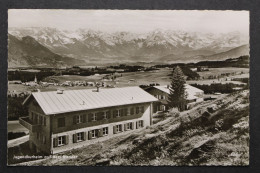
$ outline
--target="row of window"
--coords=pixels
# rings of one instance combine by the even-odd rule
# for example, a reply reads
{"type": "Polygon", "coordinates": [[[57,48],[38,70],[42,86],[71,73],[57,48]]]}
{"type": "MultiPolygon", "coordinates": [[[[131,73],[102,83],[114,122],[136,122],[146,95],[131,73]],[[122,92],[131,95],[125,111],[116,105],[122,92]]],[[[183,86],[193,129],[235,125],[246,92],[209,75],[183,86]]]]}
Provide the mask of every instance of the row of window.
{"type": "MultiPolygon", "coordinates": [[[[128,108],[118,109],[110,111],[104,111],[93,113],[89,113],[88,116],[88,120],[89,122],[94,121],[102,120],[111,118],[111,115],[113,115],[113,119],[114,118],[131,115],[142,113],[144,113],[144,106],[136,106],[138,107],[133,107],[129,109],[128,108]]],[[[73,124],[76,124],[85,123],[87,118],[86,115],[77,115],[73,117],[73,124]]],[[[65,127],[65,117],[61,117],[63,118],[58,118],[58,127],[65,127]]]]}
{"type": "Polygon", "coordinates": [[[32,122],[39,125],[43,125],[46,126],[46,117],[42,115],[32,112],[31,111],[32,122]]]}
{"type": "MultiPolygon", "coordinates": [[[[101,137],[106,136],[109,134],[109,128],[107,127],[102,127],[104,128],[96,129],[95,129],[88,131],[88,138],[89,140],[101,137]]],[[[130,123],[120,124],[113,126],[113,133],[116,134],[124,131],[133,130],[134,128],[134,122],[128,122],[130,123]]],[[[65,136],[60,136],[56,138],[54,138],[53,143],[53,147],[63,146],[64,145],[68,144],[69,140],[69,135],[63,135],[65,136]]],[[[84,141],[87,139],[87,133],[85,132],[78,132],[80,133],[73,134],[72,139],[73,137],[73,143],[84,141]]],[[[143,120],[138,120],[140,121],[136,121],[136,129],[143,127],[143,120]]]]}
{"type": "Polygon", "coordinates": [[[166,97],[165,95],[154,95],[154,97],[156,97],[158,99],[164,99],[165,101],[166,97]]]}

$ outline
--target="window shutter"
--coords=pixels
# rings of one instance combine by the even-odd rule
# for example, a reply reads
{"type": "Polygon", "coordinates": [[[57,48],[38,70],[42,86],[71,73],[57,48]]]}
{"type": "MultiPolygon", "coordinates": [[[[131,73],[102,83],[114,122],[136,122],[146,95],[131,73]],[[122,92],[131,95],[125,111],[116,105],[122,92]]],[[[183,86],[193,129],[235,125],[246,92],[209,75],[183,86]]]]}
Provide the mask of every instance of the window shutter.
{"type": "Polygon", "coordinates": [[[98,137],[102,137],[103,135],[103,129],[99,129],[98,133],[98,137]]]}
{"type": "Polygon", "coordinates": [[[57,147],[58,145],[58,138],[53,138],[53,147],[57,147]]]}
{"type": "Polygon", "coordinates": [[[92,139],[92,132],[90,130],[88,133],[88,138],[89,140],[92,139]]]}
{"type": "Polygon", "coordinates": [[[73,134],[73,143],[76,143],[77,141],[77,134],[73,134]]]}
{"type": "Polygon", "coordinates": [[[86,123],[86,114],[84,114],[83,117],[83,123],[86,123]]]}
{"type": "Polygon", "coordinates": [[[85,142],[86,138],[86,132],[83,132],[83,139],[85,142]]]}
{"type": "Polygon", "coordinates": [[[138,120],[136,123],[136,129],[140,128],[139,127],[138,124],[138,120]]]}
{"type": "Polygon", "coordinates": [[[73,124],[76,124],[76,116],[73,116],[73,124]]]}
{"type": "Polygon", "coordinates": [[[144,127],[144,124],[142,119],[141,122],[141,126],[144,127]]]}
{"type": "Polygon", "coordinates": [[[68,144],[69,142],[69,135],[66,135],[65,142],[65,144],[68,144]]]}
{"type": "Polygon", "coordinates": [[[103,119],[103,114],[104,113],[100,112],[98,113],[97,114],[97,119],[98,121],[103,119]]]}
{"type": "Polygon", "coordinates": [[[107,118],[110,119],[111,117],[111,111],[107,111],[107,118]]]}
{"type": "Polygon", "coordinates": [[[116,118],[116,111],[118,110],[113,110],[113,118],[116,118]]]}
{"type": "Polygon", "coordinates": [[[144,113],[144,106],[141,107],[141,112],[144,113]]]}
{"type": "Polygon", "coordinates": [[[91,113],[89,113],[88,116],[88,122],[91,122],[92,120],[92,118],[93,114],[91,113]]]}
{"type": "Polygon", "coordinates": [[[116,128],[116,126],[113,126],[113,133],[116,134],[117,133],[116,128]]]}
{"type": "Polygon", "coordinates": [[[131,122],[132,124],[131,130],[132,129],[133,131],[134,127],[134,122],[131,122]]]}
{"type": "Polygon", "coordinates": [[[124,131],[126,131],[127,124],[124,124],[124,131]]]}

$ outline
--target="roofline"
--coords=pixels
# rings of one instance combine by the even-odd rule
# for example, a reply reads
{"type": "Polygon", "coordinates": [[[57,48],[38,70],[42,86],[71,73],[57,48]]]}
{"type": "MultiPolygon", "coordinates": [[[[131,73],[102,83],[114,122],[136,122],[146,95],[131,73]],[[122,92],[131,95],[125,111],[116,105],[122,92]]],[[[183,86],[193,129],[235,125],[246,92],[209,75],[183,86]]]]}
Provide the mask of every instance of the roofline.
{"type": "Polygon", "coordinates": [[[97,109],[104,108],[114,107],[126,105],[132,105],[142,103],[148,103],[157,102],[161,102],[157,99],[156,101],[149,101],[136,103],[124,104],[111,106],[101,107],[94,108],[88,109],[83,109],[72,111],[67,111],[59,112],[55,112],[47,114],[45,112],[45,115],[55,115],[65,113],[71,112],[75,112],[84,111],[97,109]]]}
{"type": "Polygon", "coordinates": [[[31,92],[30,95],[23,101],[22,105],[25,106],[29,101],[32,96],[33,96],[31,92]]]}

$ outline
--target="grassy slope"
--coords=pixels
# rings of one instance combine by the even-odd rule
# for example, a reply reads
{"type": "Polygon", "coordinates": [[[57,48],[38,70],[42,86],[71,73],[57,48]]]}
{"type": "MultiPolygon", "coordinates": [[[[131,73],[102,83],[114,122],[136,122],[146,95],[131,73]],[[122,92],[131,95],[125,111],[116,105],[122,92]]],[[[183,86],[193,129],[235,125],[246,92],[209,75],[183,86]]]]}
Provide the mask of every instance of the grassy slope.
{"type": "Polygon", "coordinates": [[[217,100],[204,102],[202,105],[198,105],[192,109],[181,113],[180,117],[174,117],[169,115],[166,119],[146,129],[140,130],[135,133],[113,138],[102,143],[87,146],[83,148],[70,151],[60,154],[71,155],[77,155],[78,157],[74,159],[46,159],[41,161],[37,161],[25,163],[22,165],[85,165],[108,164],[108,160],[110,165],[249,165],[249,110],[248,91],[242,93],[238,93],[231,95],[221,96],[217,100]],[[214,109],[208,109],[213,105],[214,109]]]}

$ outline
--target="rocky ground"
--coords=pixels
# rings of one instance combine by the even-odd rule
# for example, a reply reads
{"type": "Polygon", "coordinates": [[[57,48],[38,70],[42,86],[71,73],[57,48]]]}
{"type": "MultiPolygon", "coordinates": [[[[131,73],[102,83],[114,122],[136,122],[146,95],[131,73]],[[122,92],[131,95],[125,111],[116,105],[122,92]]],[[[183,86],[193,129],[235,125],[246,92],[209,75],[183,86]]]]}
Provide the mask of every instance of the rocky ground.
{"type": "Polygon", "coordinates": [[[188,165],[196,166],[197,165],[249,165],[249,91],[247,90],[238,93],[234,93],[230,95],[221,95],[218,99],[204,102],[195,106],[193,109],[179,113],[173,110],[166,114],[164,120],[150,127],[138,131],[134,133],[113,138],[102,143],[93,144],[86,147],[65,152],[57,155],[74,155],[78,158],[51,158],[23,163],[19,165],[112,165],[171,165],[175,166],[188,165]]]}

